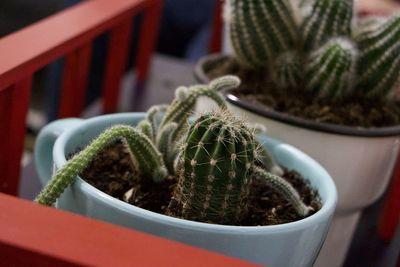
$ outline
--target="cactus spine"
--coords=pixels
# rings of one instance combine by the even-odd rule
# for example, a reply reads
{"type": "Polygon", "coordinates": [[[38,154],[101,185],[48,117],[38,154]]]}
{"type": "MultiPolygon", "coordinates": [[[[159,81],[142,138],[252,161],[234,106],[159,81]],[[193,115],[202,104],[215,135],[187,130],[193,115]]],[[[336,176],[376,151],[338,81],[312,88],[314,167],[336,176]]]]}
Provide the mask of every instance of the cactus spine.
{"type": "Polygon", "coordinates": [[[400,64],[400,15],[397,15],[388,20],[386,23],[382,23],[379,27],[371,28],[371,27],[357,37],[357,41],[360,51],[360,58],[358,64],[358,73],[359,77],[357,86],[358,90],[363,91],[370,97],[383,96],[394,89],[399,82],[400,64]]]}
{"type": "Polygon", "coordinates": [[[37,197],[35,201],[41,204],[48,205],[52,205],[63,192],[88,165],[97,154],[108,145],[114,141],[121,138],[127,143],[132,157],[132,161],[136,164],[137,169],[141,172],[144,177],[150,177],[155,181],[159,181],[165,178],[168,173],[163,161],[162,156],[155,147],[147,136],[140,131],[130,126],[114,126],[103,133],[88,146],[68,161],[66,165],[59,170],[37,197]]]}
{"type": "Polygon", "coordinates": [[[329,38],[351,36],[351,32],[353,13],[353,0],[316,0],[314,4],[311,14],[306,18],[302,26],[303,39],[305,51],[309,51],[324,44],[329,38]]]}
{"type": "Polygon", "coordinates": [[[254,174],[260,175],[275,190],[280,193],[292,203],[299,215],[304,216],[311,210],[303,204],[295,190],[292,186],[279,177],[268,173],[255,165],[260,149],[252,132],[244,126],[242,122],[226,113],[205,114],[192,124],[189,130],[183,151],[180,157],[179,172],[179,185],[174,196],[182,208],[182,217],[189,219],[220,223],[235,224],[246,214],[248,209],[246,199],[250,189],[250,183],[254,174]]]}
{"type": "Polygon", "coordinates": [[[333,39],[327,43],[327,44],[311,54],[305,78],[306,78],[307,84],[306,85],[307,89],[317,94],[321,97],[327,97],[339,99],[350,94],[353,82],[355,64],[357,53],[352,43],[345,39],[333,39]]]}
{"type": "Polygon", "coordinates": [[[291,6],[288,0],[276,0],[272,1],[266,0],[231,0],[230,33],[233,47],[237,55],[239,61],[244,65],[251,68],[262,67],[267,67],[268,61],[273,59],[275,54],[292,49],[296,44],[297,40],[296,25],[291,6]]]}

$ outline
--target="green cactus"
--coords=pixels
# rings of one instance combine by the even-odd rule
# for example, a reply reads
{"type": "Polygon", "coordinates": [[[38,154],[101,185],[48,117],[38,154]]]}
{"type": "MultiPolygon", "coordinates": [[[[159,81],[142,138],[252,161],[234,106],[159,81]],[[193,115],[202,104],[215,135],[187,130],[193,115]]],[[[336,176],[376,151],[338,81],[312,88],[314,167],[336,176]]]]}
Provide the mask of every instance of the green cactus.
{"type": "Polygon", "coordinates": [[[298,54],[294,51],[288,51],[290,52],[283,53],[277,58],[274,64],[274,69],[272,78],[276,85],[282,88],[295,88],[301,81],[301,76],[302,72],[301,67],[301,60],[298,54]]]}
{"type": "Polygon", "coordinates": [[[325,44],[329,39],[337,37],[347,37],[351,36],[353,13],[353,6],[354,4],[352,0],[315,0],[311,13],[304,21],[302,27],[303,41],[305,50],[308,51],[325,44]]]}
{"type": "Polygon", "coordinates": [[[121,125],[112,127],[108,129],[83,150],[77,154],[71,159],[57,172],[46,187],[40,193],[34,201],[46,205],[53,205],[62,193],[89,164],[95,156],[109,144],[118,139],[122,139],[127,143],[132,157],[132,161],[136,165],[136,169],[140,171],[143,177],[150,177],[156,182],[160,181],[166,177],[168,173],[165,165],[162,156],[147,136],[135,128],[121,125]]]}
{"type": "Polygon", "coordinates": [[[196,85],[188,88],[184,87],[179,87],[176,91],[176,96],[167,110],[158,128],[161,129],[172,122],[177,124],[177,127],[171,141],[177,141],[181,137],[182,131],[186,125],[187,121],[197,102],[200,97],[205,96],[216,102],[221,109],[227,109],[224,98],[220,94],[220,92],[238,87],[241,81],[235,76],[228,75],[214,80],[207,85],[196,85]]]}
{"type": "Polygon", "coordinates": [[[358,78],[357,90],[364,92],[369,97],[381,97],[386,95],[395,89],[399,82],[400,64],[400,14],[389,19],[387,22],[373,25],[365,28],[357,37],[356,40],[360,50],[360,57],[357,64],[358,78]]]}
{"type": "Polygon", "coordinates": [[[357,53],[351,41],[339,38],[337,39],[333,39],[316,51],[311,54],[309,61],[305,78],[307,82],[306,88],[321,97],[328,97],[334,99],[340,99],[352,93],[352,87],[354,79],[355,66],[357,53]]]}
{"type": "Polygon", "coordinates": [[[180,155],[178,188],[175,192],[174,197],[180,204],[183,218],[218,223],[236,224],[247,212],[248,206],[246,199],[249,193],[251,180],[254,174],[260,175],[270,185],[290,201],[294,206],[301,216],[305,216],[311,210],[302,203],[297,193],[289,184],[279,177],[268,173],[255,166],[259,147],[252,132],[244,126],[242,122],[226,113],[207,114],[202,116],[192,124],[187,135],[183,152],[180,155]]]}
{"type": "Polygon", "coordinates": [[[185,99],[180,95],[178,87],[177,97],[171,106],[160,105],[150,108],[145,119],[138,124],[137,128],[133,128],[128,126],[118,126],[112,127],[103,133],[83,150],[76,155],[63,167],[58,171],[49,183],[42,191],[36,199],[37,202],[47,205],[53,205],[56,200],[62,193],[87,166],[98,153],[106,146],[117,139],[121,139],[125,141],[129,149],[132,156],[132,161],[143,177],[152,178],[154,182],[158,182],[162,180],[169,174],[173,173],[173,166],[178,150],[173,139],[179,127],[183,127],[194,108],[197,100],[201,96],[208,96],[217,102],[221,108],[227,108],[224,99],[217,92],[238,86],[240,81],[237,77],[231,76],[226,76],[221,78],[214,80],[208,85],[190,87],[185,94],[185,99]],[[157,122],[157,114],[165,112],[164,118],[159,126],[157,122]]]}
{"type": "Polygon", "coordinates": [[[231,41],[238,59],[243,65],[250,68],[267,67],[270,60],[273,60],[276,54],[282,52],[290,50],[294,48],[298,39],[297,36],[296,25],[292,8],[289,0],[231,0],[230,5],[230,10],[229,21],[231,41]]]}

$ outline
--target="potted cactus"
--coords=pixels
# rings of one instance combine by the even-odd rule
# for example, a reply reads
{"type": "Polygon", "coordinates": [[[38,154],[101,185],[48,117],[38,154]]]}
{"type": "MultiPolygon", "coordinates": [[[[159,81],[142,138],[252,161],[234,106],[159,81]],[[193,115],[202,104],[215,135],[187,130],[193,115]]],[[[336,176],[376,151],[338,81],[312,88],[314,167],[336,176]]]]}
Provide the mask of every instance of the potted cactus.
{"type": "MultiPolygon", "coordinates": [[[[235,77],[228,76],[213,81],[207,86],[180,87],[172,104],[166,107],[153,107],[145,114],[119,114],[102,116],[82,122],[75,120],[61,120],[47,126],[39,135],[35,153],[40,173],[44,181],[49,179],[48,167],[53,159],[44,160],[54,140],[54,132],[69,128],[56,141],[53,152],[56,172],[36,199],[39,204],[56,205],[61,208],[190,244],[254,262],[274,266],[311,266],[317,255],[327,232],[336,201],[335,187],[329,175],[313,160],[296,149],[264,136],[256,137],[253,129],[227,111],[225,101],[216,91],[236,87],[240,81],[235,77]],[[139,185],[151,184],[151,191],[164,183],[173,184],[171,196],[162,214],[143,209],[112,197],[90,185],[79,177],[97,155],[116,140],[120,140],[126,147],[136,176],[131,178],[139,185]],[[284,224],[262,226],[243,223],[246,218],[254,218],[254,211],[249,203],[254,190],[267,187],[274,194],[282,197],[299,218],[284,224]],[[286,171],[275,161],[274,156],[285,167],[299,172],[318,193],[314,193],[313,200],[303,200],[296,188],[280,176],[286,171]],[[217,102],[221,110],[199,116],[187,126],[189,116],[199,96],[209,96],[217,102]],[[98,135],[96,139],[67,161],[65,157],[98,135]]],[[[130,190],[123,195],[130,199],[134,193],[130,190]]]]}
{"type": "Polygon", "coordinates": [[[229,91],[226,95],[231,109],[240,114],[245,114],[251,121],[265,124],[269,134],[301,149],[319,161],[333,177],[338,188],[338,208],[329,234],[316,266],[341,266],[362,210],[380,197],[387,187],[398,153],[400,112],[396,94],[400,69],[400,15],[388,18],[368,17],[363,18],[357,17],[353,0],[261,0],[257,1],[241,0],[227,0],[225,18],[234,55],[212,55],[202,59],[196,67],[195,74],[200,81],[205,82],[212,78],[227,74],[237,74],[243,81],[241,89],[229,91]]]}

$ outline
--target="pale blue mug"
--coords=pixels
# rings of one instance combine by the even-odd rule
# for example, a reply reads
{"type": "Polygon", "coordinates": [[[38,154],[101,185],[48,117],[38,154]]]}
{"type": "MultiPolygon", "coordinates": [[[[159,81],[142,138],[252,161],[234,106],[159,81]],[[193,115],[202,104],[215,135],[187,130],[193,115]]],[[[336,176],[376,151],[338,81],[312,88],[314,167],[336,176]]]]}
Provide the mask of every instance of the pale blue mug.
{"type": "MultiPolygon", "coordinates": [[[[309,217],[299,221],[280,225],[247,227],[218,225],[190,221],[166,216],[139,208],[114,198],[98,190],[79,178],[65,191],[57,203],[57,207],[66,210],[120,225],[224,254],[230,256],[273,267],[292,267],[312,266],[326,237],[332,216],[334,212],[337,200],[337,193],[334,183],[328,173],[315,161],[302,152],[291,146],[268,137],[261,137],[261,141],[271,152],[280,164],[290,169],[296,170],[309,180],[312,186],[318,189],[323,205],[320,211],[309,217]]],[[[116,124],[134,125],[144,118],[145,113],[125,113],[121,114],[106,115],[86,120],[76,119],[65,119],[56,121],[43,128],[38,137],[35,148],[35,159],[39,175],[42,183],[46,185],[52,174],[52,170],[60,168],[66,161],[66,156],[85,146],[105,129],[116,124]]]]}

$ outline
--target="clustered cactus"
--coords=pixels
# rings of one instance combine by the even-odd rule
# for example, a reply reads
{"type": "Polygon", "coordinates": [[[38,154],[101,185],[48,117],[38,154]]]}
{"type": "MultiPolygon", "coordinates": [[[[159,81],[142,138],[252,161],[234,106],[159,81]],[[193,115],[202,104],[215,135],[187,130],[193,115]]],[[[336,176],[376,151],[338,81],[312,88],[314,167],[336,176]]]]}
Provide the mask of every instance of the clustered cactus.
{"type": "Polygon", "coordinates": [[[383,98],[389,95],[396,87],[399,81],[400,65],[400,14],[387,19],[371,19],[366,23],[355,15],[354,0],[228,0],[226,5],[231,41],[238,61],[246,68],[259,69],[264,69],[271,74],[271,80],[280,88],[296,88],[302,83],[306,89],[320,98],[338,100],[357,94],[361,94],[371,98],[383,98]]]}
{"type": "Polygon", "coordinates": [[[150,108],[145,119],[135,127],[121,125],[111,127],[105,131],[89,145],[71,159],[58,171],[36,199],[39,204],[52,205],[62,193],[87,166],[101,149],[118,139],[123,140],[129,149],[133,164],[140,173],[140,179],[151,179],[156,183],[165,179],[170,175],[178,178],[177,188],[174,192],[173,199],[178,202],[181,209],[180,214],[184,218],[217,223],[227,223],[231,224],[237,222],[246,214],[248,205],[246,198],[249,192],[251,179],[256,175],[265,179],[272,189],[283,195],[293,206],[299,215],[305,216],[310,212],[311,208],[305,205],[294,188],[280,176],[282,170],[275,162],[268,152],[259,144],[254,135],[254,131],[227,111],[225,101],[217,92],[223,90],[230,89],[238,86],[240,82],[238,78],[233,76],[226,76],[213,81],[208,85],[198,85],[187,88],[179,87],[176,92],[176,96],[171,105],[167,106],[157,106],[150,108]],[[199,96],[208,96],[218,104],[221,110],[203,115],[190,125],[186,126],[199,96]]]}

